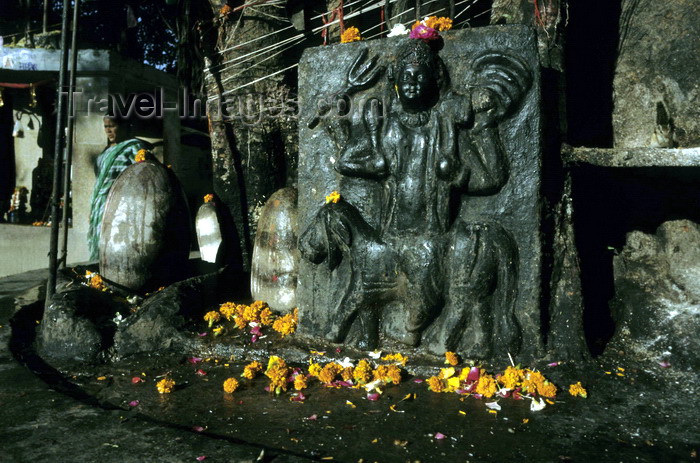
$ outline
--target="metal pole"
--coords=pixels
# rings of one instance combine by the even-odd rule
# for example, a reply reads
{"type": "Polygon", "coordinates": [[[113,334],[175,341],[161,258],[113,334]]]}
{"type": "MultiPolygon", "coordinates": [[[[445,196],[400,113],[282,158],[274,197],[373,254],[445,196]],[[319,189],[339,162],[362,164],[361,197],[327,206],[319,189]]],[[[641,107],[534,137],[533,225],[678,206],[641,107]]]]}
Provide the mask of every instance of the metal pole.
{"type": "Polygon", "coordinates": [[[68,47],[68,24],[69,0],[64,0],[62,16],[61,43],[61,52],[59,78],[57,93],[57,115],[54,150],[54,161],[53,184],[51,203],[51,226],[49,260],[49,275],[47,283],[46,306],[48,304],[56,289],[58,239],[59,237],[59,225],[58,221],[60,201],[62,155],[64,123],[63,113],[64,107],[67,59],[68,47]]]}
{"type": "Polygon", "coordinates": [[[49,7],[48,9],[49,4],[49,0],[44,0],[43,5],[43,13],[42,30],[45,35],[47,33],[48,23],[48,13],[49,7]]]}
{"type": "Polygon", "coordinates": [[[421,16],[421,0],[415,0],[415,19],[416,21],[420,21],[422,19],[421,16]]]}
{"type": "Polygon", "coordinates": [[[450,0],[449,3],[449,17],[453,19],[454,19],[455,15],[455,0],[450,0]]]}
{"type": "Polygon", "coordinates": [[[71,172],[73,148],[73,140],[75,116],[74,99],[74,94],[76,83],[76,75],[78,51],[77,44],[77,31],[79,7],[80,0],[74,0],[72,24],[70,75],[68,90],[68,112],[64,173],[63,196],[63,212],[62,217],[63,237],[60,263],[61,267],[65,268],[67,264],[67,254],[69,223],[68,224],[70,206],[72,202],[71,193],[71,172]]]}

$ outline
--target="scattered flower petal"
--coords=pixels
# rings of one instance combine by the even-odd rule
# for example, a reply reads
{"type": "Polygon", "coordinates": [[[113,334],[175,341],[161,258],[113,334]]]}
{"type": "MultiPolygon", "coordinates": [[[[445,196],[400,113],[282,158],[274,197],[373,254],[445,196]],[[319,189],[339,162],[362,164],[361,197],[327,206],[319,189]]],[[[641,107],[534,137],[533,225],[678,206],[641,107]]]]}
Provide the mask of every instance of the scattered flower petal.
{"type": "Polygon", "coordinates": [[[371,358],[376,360],[380,358],[382,354],[382,352],[380,351],[372,351],[374,352],[369,352],[368,355],[371,358]]]}
{"type": "Polygon", "coordinates": [[[196,457],[197,462],[198,461],[202,461],[206,459],[207,457],[203,455],[201,456],[196,457]]]}
{"type": "Polygon", "coordinates": [[[208,333],[206,332],[202,332],[204,333],[198,333],[198,336],[201,337],[207,336],[208,333]]]}
{"type": "Polygon", "coordinates": [[[377,393],[371,393],[367,394],[367,399],[371,401],[377,401],[379,397],[379,394],[377,393]]]}
{"type": "Polygon", "coordinates": [[[533,398],[530,405],[530,410],[535,412],[543,409],[547,406],[544,400],[540,398],[539,400],[533,398]]]}
{"type": "Polygon", "coordinates": [[[558,362],[552,362],[547,365],[549,367],[555,367],[560,365],[560,362],[556,361],[558,362]]]}
{"type": "Polygon", "coordinates": [[[140,402],[139,400],[134,400],[130,402],[129,401],[129,406],[134,407],[138,406],[140,402]]]}
{"type": "Polygon", "coordinates": [[[305,419],[312,421],[314,421],[318,419],[318,418],[317,414],[314,414],[305,419]]]}
{"type": "Polygon", "coordinates": [[[501,406],[496,402],[489,402],[485,403],[485,405],[487,408],[500,411],[501,410],[501,406]]]}
{"type": "Polygon", "coordinates": [[[132,376],[131,382],[132,384],[136,384],[144,381],[141,377],[135,376],[133,378],[132,376]]]}
{"type": "Polygon", "coordinates": [[[660,367],[665,368],[669,368],[671,366],[670,362],[666,361],[662,361],[658,363],[660,367]]]}
{"type": "Polygon", "coordinates": [[[201,426],[193,426],[192,429],[193,431],[198,432],[203,432],[205,428],[201,426]]]}
{"type": "Polygon", "coordinates": [[[420,383],[424,382],[424,380],[420,378],[416,378],[412,381],[415,383],[420,383]]]}
{"type": "Polygon", "coordinates": [[[446,437],[443,433],[439,432],[437,432],[436,434],[435,432],[434,438],[437,440],[441,440],[446,438],[446,437]]]}
{"type": "Polygon", "coordinates": [[[206,376],[207,374],[207,372],[201,369],[199,369],[195,371],[198,376],[206,376]]]}

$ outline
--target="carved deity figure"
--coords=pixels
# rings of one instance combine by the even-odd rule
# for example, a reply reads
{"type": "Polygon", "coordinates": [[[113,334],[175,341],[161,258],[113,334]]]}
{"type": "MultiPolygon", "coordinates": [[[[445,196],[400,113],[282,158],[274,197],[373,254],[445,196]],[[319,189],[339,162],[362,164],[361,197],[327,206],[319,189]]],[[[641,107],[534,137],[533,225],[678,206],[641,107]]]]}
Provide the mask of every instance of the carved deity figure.
{"type": "Polygon", "coordinates": [[[347,290],[334,308],[334,341],[343,342],[354,325],[362,348],[377,348],[382,335],[414,347],[422,343],[435,352],[458,350],[465,354],[487,356],[494,349],[517,350],[521,335],[513,312],[517,289],[517,247],[509,233],[498,223],[467,223],[458,217],[463,195],[489,195],[497,193],[509,179],[509,160],[500,140],[498,124],[517,106],[530,84],[530,72],[520,59],[501,53],[483,53],[470,63],[474,81],[463,93],[451,87],[447,68],[439,56],[438,43],[406,38],[399,48],[394,62],[382,65],[364,49],[346,72],[346,87],[340,92],[351,103],[361,91],[367,96],[360,110],[360,117],[328,117],[329,107],[323,107],[308,127],[324,126],[337,148],[335,169],[340,175],[374,181],[381,192],[381,206],[372,221],[346,200],[322,206],[300,239],[301,254],[316,265],[326,261],[332,271],[345,259],[350,260],[347,290]],[[388,92],[372,93],[380,77],[388,79],[388,92]]]}

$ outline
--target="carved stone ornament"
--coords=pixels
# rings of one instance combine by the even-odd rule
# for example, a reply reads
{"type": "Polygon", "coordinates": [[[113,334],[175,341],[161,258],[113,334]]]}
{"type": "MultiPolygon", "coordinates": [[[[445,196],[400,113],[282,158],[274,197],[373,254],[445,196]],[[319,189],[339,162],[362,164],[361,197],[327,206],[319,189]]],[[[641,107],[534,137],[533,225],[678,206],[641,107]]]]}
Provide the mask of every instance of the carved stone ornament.
{"type": "Polygon", "coordinates": [[[438,354],[450,350],[481,358],[522,353],[536,356],[540,351],[540,130],[538,66],[534,34],[523,26],[501,26],[442,33],[442,38],[428,42],[404,37],[308,49],[300,62],[300,94],[301,102],[299,184],[300,267],[298,295],[301,332],[368,349],[399,343],[438,354]],[[341,193],[337,202],[324,199],[332,190],[341,193]]]}

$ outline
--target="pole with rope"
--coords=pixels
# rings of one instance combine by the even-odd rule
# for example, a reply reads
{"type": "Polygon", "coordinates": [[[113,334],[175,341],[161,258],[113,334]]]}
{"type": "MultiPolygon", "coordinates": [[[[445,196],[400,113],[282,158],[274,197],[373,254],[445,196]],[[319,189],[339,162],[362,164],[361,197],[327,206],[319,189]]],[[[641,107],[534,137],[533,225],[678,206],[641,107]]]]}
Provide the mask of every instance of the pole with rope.
{"type": "Polygon", "coordinates": [[[72,24],[70,75],[68,90],[67,127],[64,172],[63,197],[63,210],[62,219],[63,235],[61,255],[59,262],[61,267],[65,268],[67,264],[67,254],[69,223],[68,223],[71,200],[71,174],[73,147],[73,140],[75,117],[75,108],[74,97],[76,82],[77,59],[78,55],[77,41],[78,17],[80,0],[74,0],[72,24]]]}
{"type": "Polygon", "coordinates": [[[46,295],[46,306],[50,303],[51,298],[55,294],[56,286],[58,262],[59,216],[61,189],[61,170],[62,164],[64,120],[63,116],[65,95],[64,90],[66,82],[66,72],[68,53],[68,25],[69,1],[64,1],[63,6],[61,36],[61,52],[59,74],[59,80],[57,92],[57,115],[54,151],[54,161],[53,184],[51,202],[51,227],[49,257],[49,272],[46,295]]]}

